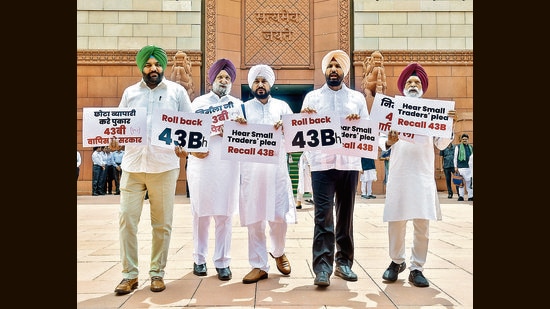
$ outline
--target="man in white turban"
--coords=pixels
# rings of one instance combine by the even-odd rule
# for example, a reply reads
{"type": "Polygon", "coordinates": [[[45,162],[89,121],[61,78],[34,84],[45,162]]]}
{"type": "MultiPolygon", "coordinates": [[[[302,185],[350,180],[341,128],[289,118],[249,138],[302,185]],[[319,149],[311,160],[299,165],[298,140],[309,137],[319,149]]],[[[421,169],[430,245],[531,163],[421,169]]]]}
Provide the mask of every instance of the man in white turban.
{"type": "Polygon", "coordinates": [[[273,85],[275,81],[275,76],[274,72],[271,67],[267,65],[261,64],[254,66],[250,68],[248,76],[248,83],[250,88],[252,89],[253,85],[255,79],[259,76],[263,77],[269,84],[270,89],[273,85]]]}
{"type": "MultiPolygon", "coordinates": [[[[249,263],[253,268],[242,280],[244,284],[252,283],[268,278],[269,265],[268,252],[275,260],[277,268],[283,275],[290,275],[291,267],[288,259],[285,254],[287,224],[296,222],[296,211],[291,179],[288,172],[286,152],[284,146],[284,141],[280,141],[278,164],[251,162],[241,162],[241,172],[239,213],[241,226],[246,226],[248,231],[248,247],[249,263]],[[268,224],[271,247],[268,251],[265,230],[268,224]]],[[[251,68],[248,75],[248,82],[254,97],[244,103],[244,118],[237,118],[238,122],[242,124],[250,123],[255,124],[273,125],[277,131],[282,125],[281,116],[293,113],[289,105],[284,101],[271,97],[270,90],[275,81],[275,75],[272,69],[267,65],[259,64],[251,68]]]]}
{"type": "MultiPolygon", "coordinates": [[[[321,150],[312,150],[310,166],[315,210],[312,266],[315,276],[314,284],[325,287],[330,285],[330,276],[333,272],[337,276],[349,281],[357,281],[357,276],[351,269],[354,259],[353,216],[356,191],[360,170],[362,169],[360,157],[325,152],[321,150]],[[332,216],[335,207],[336,219],[332,216]]],[[[335,113],[350,120],[367,119],[369,115],[365,98],[361,92],[348,88],[343,82],[344,77],[348,74],[350,67],[350,58],[344,51],[335,50],[330,52],[323,58],[321,68],[327,82],[320,88],[312,91],[305,96],[302,106],[302,112],[309,113],[335,113]]]]}

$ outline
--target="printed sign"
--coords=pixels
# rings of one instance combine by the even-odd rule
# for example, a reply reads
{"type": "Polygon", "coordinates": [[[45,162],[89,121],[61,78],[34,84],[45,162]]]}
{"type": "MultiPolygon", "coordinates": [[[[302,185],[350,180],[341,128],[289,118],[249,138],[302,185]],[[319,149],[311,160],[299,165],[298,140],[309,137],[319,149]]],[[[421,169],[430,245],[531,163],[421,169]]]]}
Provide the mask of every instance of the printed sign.
{"type": "Polygon", "coordinates": [[[222,148],[226,153],[222,154],[222,159],[228,160],[254,162],[265,163],[278,164],[278,158],[280,151],[284,149],[281,144],[283,141],[282,129],[275,130],[274,125],[258,124],[243,124],[233,121],[225,121],[223,132],[222,148]]]}
{"type": "Polygon", "coordinates": [[[211,115],[160,109],[152,115],[152,123],[151,144],[154,145],[172,149],[176,146],[182,146],[186,151],[197,152],[205,152],[208,150],[212,121],[211,115]]]}
{"type": "Polygon", "coordinates": [[[82,135],[83,147],[108,146],[112,138],[117,140],[120,145],[137,144],[141,144],[146,143],[146,108],[103,108],[83,108],[82,131],[82,135]]]}
{"type": "Polygon", "coordinates": [[[341,126],[340,139],[339,139],[341,147],[328,148],[325,152],[330,153],[336,153],[345,155],[370,158],[374,159],[378,159],[378,146],[380,137],[378,129],[378,122],[367,119],[349,120],[344,117],[340,119],[341,126]]]}
{"type": "MultiPolygon", "coordinates": [[[[391,124],[393,117],[395,109],[395,103],[394,98],[380,93],[376,93],[374,98],[369,117],[373,121],[378,122],[378,128],[381,135],[387,136],[391,128],[391,124]]],[[[414,143],[414,134],[406,132],[398,132],[399,136],[399,139],[405,140],[414,143]]]]}
{"type": "Polygon", "coordinates": [[[305,150],[318,150],[336,147],[340,147],[341,138],[340,117],[334,113],[322,114],[314,113],[310,114],[306,113],[290,114],[282,115],[283,126],[285,138],[285,146],[286,152],[301,152],[305,150]]]}
{"type": "Polygon", "coordinates": [[[391,127],[399,132],[405,132],[422,135],[447,138],[451,138],[452,134],[453,119],[447,115],[449,110],[454,110],[455,102],[453,101],[436,100],[419,98],[415,98],[400,96],[395,96],[395,107],[391,127]]]}

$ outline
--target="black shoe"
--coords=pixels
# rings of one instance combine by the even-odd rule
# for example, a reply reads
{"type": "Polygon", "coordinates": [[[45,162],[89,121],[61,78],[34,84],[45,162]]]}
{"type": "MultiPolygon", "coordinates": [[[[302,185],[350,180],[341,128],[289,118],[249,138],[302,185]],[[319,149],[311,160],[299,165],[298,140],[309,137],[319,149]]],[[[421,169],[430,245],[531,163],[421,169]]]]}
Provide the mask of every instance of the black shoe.
{"type": "Polygon", "coordinates": [[[193,265],[193,274],[197,275],[198,276],[206,276],[207,274],[207,270],[206,263],[198,265],[195,262],[193,265]]]}
{"type": "Polygon", "coordinates": [[[120,192],[116,192],[115,195],[120,195],[120,192]]]}
{"type": "Polygon", "coordinates": [[[462,196],[458,196],[460,197],[456,200],[459,201],[464,201],[464,198],[462,196]]]}
{"type": "Polygon", "coordinates": [[[404,271],[406,267],[406,263],[404,262],[400,264],[395,263],[392,261],[389,266],[383,274],[382,278],[387,281],[394,282],[398,279],[398,274],[404,271]]]}
{"type": "Polygon", "coordinates": [[[339,277],[345,280],[350,281],[357,281],[357,276],[351,269],[348,265],[337,265],[334,274],[339,277]]]}
{"type": "Polygon", "coordinates": [[[368,195],[368,198],[371,199],[376,199],[376,196],[372,195],[368,195]]]}
{"type": "Polygon", "coordinates": [[[468,198],[468,201],[473,201],[474,199],[475,198],[472,197],[468,198]]]}
{"type": "Polygon", "coordinates": [[[448,194],[448,198],[451,199],[453,198],[453,193],[452,192],[448,194]]]}
{"type": "Polygon", "coordinates": [[[309,199],[305,200],[305,201],[310,204],[314,204],[314,201],[312,199],[309,199]]]}
{"type": "Polygon", "coordinates": [[[328,286],[330,285],[330,281],[328,272],[320,272],[316,274],[316,278],[314,280],[314,285],[321,286],[328,286]]]}
{"type": "Polygon", "coordinates": [[[231,279],[232,279],[232,274],[230,269],[229,266],[228,267],[222,268],[216,268],[216,270],[218,274],[218,279],[223,281],[227,281],[231,279]]]}
{"type": "Polygon", "coordinates": [[[421,271],[417,270],[412,270],[414,271],[411,271],[408,279],[414,286],[419,287],[427,287],[429,286],[429,282],[428,281],[424,276],[421,271]]]}
{"type": "Polygon", "coordinates": [[[296,209],[302,209],[302,205],[300,204],[301,205],[296,205],[296,209]]]}

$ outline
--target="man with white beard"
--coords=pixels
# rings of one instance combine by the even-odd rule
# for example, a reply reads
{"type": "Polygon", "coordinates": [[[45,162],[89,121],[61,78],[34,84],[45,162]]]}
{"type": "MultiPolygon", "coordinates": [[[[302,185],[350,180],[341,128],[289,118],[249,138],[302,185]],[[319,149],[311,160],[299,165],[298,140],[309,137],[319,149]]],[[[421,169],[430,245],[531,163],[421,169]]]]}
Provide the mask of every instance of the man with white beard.
{"type": "MultiPolygon", "coordinates": [[[[424,265],[427,259],[429,236],[429,220],[441,220],[441,212],[434,175],[434,146],[441,150],[446,148],[453,138],[446,138],[426,136],[415,134],[414,141],[399,140],[398,132],[391,129],[385,142],[382,138],[381,143],[385,143],[386,149],[391,149],[391,158],[389,166],[385,206],[383,214],[383,221],[388,222],[389,254],[391,262],[381,278],[389,282],[396,282],[398,274],[404,271],[406,267],[405,239],[407,221],[412,220],[414,229],[408,281],[416,287],[428,287],[430,282],[423,276],[424,265]]],[[[428,88],[428,77],[423,67],[417,63],[410,63],[401,73],[398,80],[398,88],[404,96],[409,97],[420,98],[428,88]]],[[[455,110],[448,111],[448,116],[455,120],[455,110]]]]}

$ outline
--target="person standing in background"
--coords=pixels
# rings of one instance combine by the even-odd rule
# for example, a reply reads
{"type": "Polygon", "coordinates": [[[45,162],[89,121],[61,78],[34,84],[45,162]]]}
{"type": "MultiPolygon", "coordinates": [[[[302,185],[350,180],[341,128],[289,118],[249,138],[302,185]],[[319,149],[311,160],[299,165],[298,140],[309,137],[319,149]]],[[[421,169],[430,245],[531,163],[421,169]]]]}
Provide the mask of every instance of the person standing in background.
{"type": "MultiPolygon", "coordinates": [[[[429,234],[429,226],[430,220],[442,220],[435,178],[435,157],[434,146],[441,150],[453,141],[453,137],[449,138],[435,137],[415,134],[414,142],[399,139],[398,131],[390,130],[386,140],[381,138],[380,142],[385,144],[385,148],[391,150],[391,157],[389,168],[386,199],[383,214],[383,222],[388,222],[389,255],[391,262],[387,269],[383,272],[382,278],[389,282],[395,282],[398,278],[398,274],[404,271],[406,267],[406,242],[407,222],[412,221],[414,231],[411,250],[409,282],[416,287],[428,287],[429,283],[423,274],[428,252],[429,234]]],[[[428,88],[428,77],[423,67],[417,63],[411,63],[404,68],[398,79],[397,85],[400,92],[406,97],[420,98],[428,88]]],[[[455,110],[450,110],[447,115],[452,118],[454,123],[455,110]]]]}
{"type": "Polygon", "coordinates": [[[455,173],[457,172],[464,177],[464,186],[459,187],[458,196],[459,194],[458,201],[464,201],[465,190],[467,187],[468,195],[468,201],[473,201],[474,196],[473,185],[471,187],[472,171],[468,163],[470,157],[473,153],[473,147],[469,143],[469,135],[465,133],[461,135],[461,143],[455,147],[454,157],[455,173]]]}
{"type": "Polygon", "coordinates": [[[104,148],[105,155],[105,159],[106,167],[105,171],[106,177],[106,193],[110,195],[113,194],[113,180],[115,183],[115,190],[119,190],[119,183],[117,178],[116,177],[116,164],[114,160],[113,153],[109,146],[108,146],[104,148]]]}
{"type": "MultiPolygon", "coordinates": [[[[439,154],[442,158],[442,164],[447,188],[448,192],[448,197],[450,200],[453,196],[452,183],[452,176],[455,171],[454,164],[454,158],[455,146],[451,143],[444,149],[439,151],[439,154]]],[[[456,186],[457,195],[459,192],[459,188],[460,187],[456,186]]]]}
{"type": "Polygon", "coordinates": [[[120,181],[122,174],[122,169],[121,167],[122,161],[124,154],[123,146],[119,146],[116,151],[112,152],[112,154],[115,164],[115,177],[116,190],[115,195],[120,195],[120,181]]]}
{"type": "Polygon", "coordinates": [[[304,199],[304,193],[308,192],[313,195],[311,179],[310,156],[310,151],[303,151],[300,157],[298,164],[298,173],[297,196],[296,209],[302,209],[302,203],[307,202],[313,203],[313,199],[307,200],[304,199]]]}
{"type": "Polygon", "coordinates": [[[81,155],[79,151],[78,150],[76,151],[77,155],[76,172],[76,178],[78,182],[78,180],[79,174],[81,162],[82,162],[81,157],[81,155]]]}
{"type": "Polygon", "coordinates": [[[361,157],[362,172],[360,176],[361,188],[361,197],[367,199],[374,199],[377,197],[372,194],[372,183],[377,180],[377,175],[375,163],[374,159],[361,157]]]}
{"type": "MultiPolygon", "coordinates": [[[[354,257],[353,215],[361,161],[360,157],[335,154],[321,150],[311,150],[311,174],[315,208],[314,219],[315,223],[312,250],[312,267],[315,274],[314,285],[323,286],[330,286],[330,276],[333,272],[335,263],[335,275],[347,281],[357,281],[358,277],[352,270],[354,257]]],[[[332,50],[323,57],[321,66],[326,82],[321,88],[313,90],[306,94],[302,106],[302,113],[318,113],[335,112],[341,117],[345,117],[350,120],[368,119],[369,115],[365,97],[361,92],[348,88],[343,81],[350,69],[350,59],[348,54],[341,50],[332,50]]]]}
{"type": "MultiPolygon", "coordinates": [[[[389,166],[391,151],[391,149],[386,149],[385,147],[385,143],[381,143],[383,144],[379,144],[380,150],[381,148],[380,156],[380,160],[383,160],[384,164],[384,178],[383,182],[384,190],[384,195],[386,192],[386,188],[388,177],[389,166]]],[[[382,136],[386,139],[387,139],[387,135],[380,135],[382,136]]]]}
{"type": "MultiPolygon", "coordinates": [[[[147,138],[145,144],[125,144],[125,151],[122,161],[122,175],[120,183],[119,235],[120,241],[120,253],[123,279],[115,288],[116,294],[128,294],[138,287],[139,282],[138,253],[138,226],[142,212],[145,194],[149,194],[150,223],[152,231],[151,250],[149,268],[150,290],[154,292],[162,292],[166,287],[163,279],[168,258],[172,229],[174,202],[176,186],[180,171],[180,158],[185,158],[188,153],[179,145],[173,149],[152,145],[152,116],[156,111],[165,110],[184,112],[192,112],[191,101],[185,88],[180,85],[165,78],[164,73],[167,63],[167,55],[163,48],[152,45],[148,45],[139,50],[136,56],[136,64],[142,75],[140,81],[126,88],[123,93],[118,108],[131,108],[142,107],[147,109],[147,138]]],[[[115,139],[114,148],[119,147],[115,139]]]]}
{"type": "Polygon", "coordinates": [[[231,257],[232,219],[238,208],[239,198],[239,162],[222,159],[224,151],[222,146],[224,122],[242,115],[241,105],[243,102],[230,94],[233,82],[236,78],[236,68],[229,59],[222,58],[213,63],[208,72],[209,81],[212,85],[212,90],[208,93],[198,97],[193,101],[192,106],[195,113],[211,113],[212,119],[210,142],[207,152],[190,152],[187,165],[187,177],[190,191],[194,193],[190,197],[190,201],[193,218],[193,243],[194,247],[193,256],[193,273],[198,276],[207,276],[207,266],[206,261],[208,252],[209,232],[210,223],[213,219],[215,226],[215,248],[212,258],[219,280],[226,281],[232,279],[232,273],[230,269],[231,257]],[[214,187],[217,193],[211,192],[214,187]]]}
{"type": "Polygon", "coordinates": [[[471,171],[470,176],[471,174],[471,179],[469,187],[472,191],[473,189],[473,152],[470,156],[468,163],[469,167],[471,171]]]}
{"type": "MultiPolygon", "coordinates": [[[[278,164],[251,162],[241,162],[241,172],[239,211],[241,226],[246,226],[248,233],[248,261],[253,268],[241,281],[246,284],[252,283],[268,278],[268,272],[270,268],[268,261],[268,253],[275,259],[278,271],[285,275],[289,275],[291,271],[290,263],[285,253],[287,228],[289,223],[296,223],[296,211],[292,184],[287,165],[287,154],[284,147],[285,142],[281,141],[279,152],[278,164]],[[267,223],[269,227],[269,234],[271,242],[271,248],[267,250],[266,227],[267,223]]],[[[270,66],[263,64],[259,64],[250,68],[248,75],[248,83],[254,97],[244,103],[243,113],[244,117],[238,117],[237,122],[244,124],[260,124],[273,125],[276,130],[281,129],[282,123],[281,119],[282,115],[294,113],[287,102],[271,97],[271,88],[275,81],[275,74],[270,66]]]]}
{"type": "Polygon", "coordinates": [[[92,174],[92,196],[105,195],[104,186],[104,177],[105,165],[103,153],[103,146],[97,146],[93,147],[92,160],[93,165],[92,174]]]}

